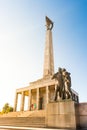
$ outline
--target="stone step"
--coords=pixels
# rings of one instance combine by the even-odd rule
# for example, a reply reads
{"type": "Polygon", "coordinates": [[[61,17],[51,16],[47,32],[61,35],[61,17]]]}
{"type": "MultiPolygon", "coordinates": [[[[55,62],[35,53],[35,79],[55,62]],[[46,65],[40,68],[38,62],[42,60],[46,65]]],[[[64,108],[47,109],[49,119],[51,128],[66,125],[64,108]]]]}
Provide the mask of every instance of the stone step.
{"type": "Polygon", "coordinates": [[[16,116],[21,115],[21,112],[11,112],[4,114],[0,115],[0,117],[18,117],[16,116]]]}
{"type": "Polygon", "coordinates": [[[25,111],[18,115],[18,117],[45,117],[46,111],[44,110],[36,110],[34,111],[25,111]]]}
{"type": "Polygon", "coordinates": [[[21,111],[17,112],[10,112],[6,114],[0,115],[0,117],[45,117],[46,111],[44,110],[37,110],[33,111],[23,111],[19,112],[21,111]]]}

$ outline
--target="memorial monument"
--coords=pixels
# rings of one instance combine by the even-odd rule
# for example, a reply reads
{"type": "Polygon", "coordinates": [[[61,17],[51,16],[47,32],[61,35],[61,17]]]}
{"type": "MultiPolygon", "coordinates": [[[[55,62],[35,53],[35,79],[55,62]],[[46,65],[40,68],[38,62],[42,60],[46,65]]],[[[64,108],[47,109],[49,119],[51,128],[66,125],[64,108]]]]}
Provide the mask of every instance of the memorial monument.
{"type": "Polygon", "coordinates": [[[37,80],[37,81],[32,82],[27,86],[26,87],[17,89],[15,95],[14,107],[14,111],[11,116],[11,114],[3,115],[4,117],[2,118],[1,116],[0,121],[0,125],[25,126],[41,127],[60,128],[64,128],[75,129],[78,127],[87,127],[87,103],[79,103],[79,98],[78,93],[73,90],[72,88],[71,74],[64,68],[58,67],[58,72],[55,73],[54,70],[54,64],[53,47],[52,36],[53,22],[46,16],[45,21],[46,19],[46,35],[45,44],[44,57],[44,61],[43,76],[42,78],[37,80]],[[21,95],[20,106],[20,110],[19,112],[17,111],[18,101],[19,95],[21,95]],[[28,100],[28,104],[25,104],[26,97],[27,95],[28,100]],[[27,110],[25,113],[25,105],[27,105],[27,110]]]}
{"type": "Polygon", "coordinates": [[[43,78],[36,80],[38,81],[31,82],[29,86],[22,88],[17,89],[16,92],[14,108],[14,112],[15,111],[17,110],[18,98],[19,93],[21,96],[21,100],[20,111],[24,111],[25,100],[25,96],[28,96],[28,105],[27,103],[28,110],[36,110],[46,109],[46,107],[49,102],[54,102],[52,101],[57,100],[58,94],[59,93],[59,98],[64,99],[71,99],[76,102],[80,101],[78,99],[78,94],[72,89],[71,88],[70,73],[69,73],[64,69],[60,68],[62,71],[63,76],[61,80],[65,80],[60,82],[58,78],[60,74],[59,73],[61,72],[54,73],[54,63],[53,48],[52,35],[53,23],[46,15],[46,36],[45,43],[44,60],[43,77],[43,78]],[[61,84],[60,86],[58,85],[61,84]],[[58,90],[59,92],[57,92],[58,90]]]}
{"type": "Polygon", "coordinates": [[[14,111],[17,111],[18,97],[19,93],[21,96],[21,100],[20,111],[24,111],[25,100],[25,96],[29,97],[28,98],[28,103],[27,105],[28,109],[26,110],[30,111],[41,110],[45,110],[46,112],[46,119],[45,124],[46,122],[46,127],[58,127],[75,128],[76,126],[76,117],[75,113],[74,104],[79,102],[79,98],[77,92],[74,91],[71,87],[71,77],[69,72],[64,68],[60,68],[59,67],[58,72],[54,73],[54,64],[53,47],[52,36],[53,22],[47,16],[45,17],[46,23],[46,37],[45,42],[44,61],[43,76],[42,78],[37,80],[38,81],[31,82],[29,86],[22,88],[17,89],[16,92],[14,108],[14,111]],[[60,124],[60,122],[61,118],[62,120],[60,124]]]}

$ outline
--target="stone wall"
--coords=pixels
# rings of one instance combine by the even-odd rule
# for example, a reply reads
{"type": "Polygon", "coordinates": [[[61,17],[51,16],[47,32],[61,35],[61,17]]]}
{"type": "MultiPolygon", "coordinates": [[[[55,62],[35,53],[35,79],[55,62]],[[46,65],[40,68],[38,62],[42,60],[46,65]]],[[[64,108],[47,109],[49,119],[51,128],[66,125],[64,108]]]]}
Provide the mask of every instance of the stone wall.
{"type": "Polygon", "coordinates": [[[87,103],[79,103],[79,117],[80,123],[80,127],[86,127],[87,129],[87,103]]]}
{"type": "Polygon", "coordinates": [[[46,114],[46,126],[49,127],[64,128],[79,128],[77,127],[83,128],[87,128],[87,103],[76,103],[73,101],[65,100],[67,101],[63,101],[50,103],[47,105],[46,114]]]}

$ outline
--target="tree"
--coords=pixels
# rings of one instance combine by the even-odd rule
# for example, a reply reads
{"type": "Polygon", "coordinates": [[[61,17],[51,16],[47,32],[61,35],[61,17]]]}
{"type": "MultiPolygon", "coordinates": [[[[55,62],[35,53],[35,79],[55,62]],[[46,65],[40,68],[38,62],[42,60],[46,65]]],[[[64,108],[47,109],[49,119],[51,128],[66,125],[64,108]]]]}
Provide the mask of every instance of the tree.
{"type": "Polygon", "coordinates": [[[7,103],[3,106],[2,111],[2,113],[6,113],[11,112],[13,111],[13,107],[9,106],[9,103],[7,103]]]}

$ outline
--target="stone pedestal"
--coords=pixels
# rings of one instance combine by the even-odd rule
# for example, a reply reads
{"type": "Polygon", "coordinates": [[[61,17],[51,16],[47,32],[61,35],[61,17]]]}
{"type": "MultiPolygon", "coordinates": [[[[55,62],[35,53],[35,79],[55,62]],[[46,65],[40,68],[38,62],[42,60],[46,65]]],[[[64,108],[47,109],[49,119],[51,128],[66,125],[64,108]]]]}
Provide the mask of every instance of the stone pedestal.
{"type": "Polygon", "coordinates": [[[76,114],[75,105],[74,101],[67,100],[67,101],[56,102],[50,103],[47,105],[46,114],[46,127],[50,127],[53,128],[51,127],[56,128],[70,128],[68,129],[74,128],[75,130],[76,126],[76,114]]]}

